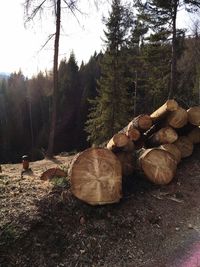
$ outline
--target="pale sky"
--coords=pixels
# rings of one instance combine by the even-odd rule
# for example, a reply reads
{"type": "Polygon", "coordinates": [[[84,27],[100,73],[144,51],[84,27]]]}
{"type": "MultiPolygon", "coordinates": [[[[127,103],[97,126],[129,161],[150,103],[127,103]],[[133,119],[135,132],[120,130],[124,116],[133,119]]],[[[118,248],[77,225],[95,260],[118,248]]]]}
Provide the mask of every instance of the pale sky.
{"type": "MultiPolygon", "coordinates": [[[[29,27],[24,28],[24,15],[23,0],[1,0],[0,7],[0,34],[1,38],[0,51],[0,72],[13,72],[21,69],[25,76],[30,76],[46,69],[48,70],[52,69],[53,63],[53,52],[54,38],[41,50],[41,48],[47,40],[49,35],[55,32],[54,16],[51,13],[46,15],[40,20],[34,20],[34,22],[29,24],[29,27]]],[[[74,52],[79,65],[82,61],[87,62],[93,53],[102,49],[102,42],[101,37],[103,36],[102,15],[107,14],[106,1],[104,1],[104,11],[95,9],[95,6],[88,5],[88,0],[82,0],[80,6],[81,11],[85,14],[77,14],[79,22],[72,15],[65,12],[63,14],[59,54],[61,59],[65,57],[68,59],[71,51],[75,51],[74,52]]]]}
{"type": "MultiPolygon", "coordinates": [[[[13,72],[21,69],[24,75],[30,77],[40,71],[48,70],[52,69],[53,61],[53,39],[49,42],[47,46],[40,51],[41,48],[47,40],[49,35],[55,32],[54,16],[50,13],[43,16],[42,20],[36,20],[25,29],[24,24],[24,9],[22,5],[25,0],[1,0],[0,7],[0,34],[1,38],[0,49],[0,72],[13,72]]],[[[82,0],[79,7],[85,14],[83,15],[77,14],[80,23],[70,14],[64,12],[62,22],[62,26],[60,44],[60,59],[66,57],[68,60],[71,50],[75,51],[74,52],[79,65],[82,60],[86,63],[95,50],[98,52],[103,48],[103,42],[101,38],[104,37],[103,32],[102,15],[107,16],[109,4],[110,1],[106,0],[102,2],[98,10],[93,6],[88,4],[88,0],[82,0]]],[[[187,27],[191,23],[192,17],[181,14],[179,17],[179,24],[183,25],[187,27]]]]}

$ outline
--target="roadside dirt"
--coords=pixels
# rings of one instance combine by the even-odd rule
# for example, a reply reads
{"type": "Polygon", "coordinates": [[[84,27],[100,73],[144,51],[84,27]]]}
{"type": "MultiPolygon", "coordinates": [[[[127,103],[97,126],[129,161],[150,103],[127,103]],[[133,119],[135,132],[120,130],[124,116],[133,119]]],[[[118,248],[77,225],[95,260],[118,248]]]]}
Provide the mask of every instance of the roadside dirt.
{"type": "Polygon", "coordinates": [[[200,147],[196,147],[192,157],[186,159],[181,162],[174,180],[168,186],[156,186],[146,181],[142,174],[138,174],[123,181],[123,199],[117,204],[93,207],[83,203],[71,195],[69,183],[60,181],[55,183],[43,182],[39,178],[46,169],[53,167],[60,166],[67,169],[72,157],[57,156],[55,161],[44,160],[30,163],[32,171],[21,178],[21,164],[10,164],[2,165],[2,172],[0,176],[0,267],[19,266],[36,267],[75,266],[110,266],[151,267],[200,267],[200,147]]]}

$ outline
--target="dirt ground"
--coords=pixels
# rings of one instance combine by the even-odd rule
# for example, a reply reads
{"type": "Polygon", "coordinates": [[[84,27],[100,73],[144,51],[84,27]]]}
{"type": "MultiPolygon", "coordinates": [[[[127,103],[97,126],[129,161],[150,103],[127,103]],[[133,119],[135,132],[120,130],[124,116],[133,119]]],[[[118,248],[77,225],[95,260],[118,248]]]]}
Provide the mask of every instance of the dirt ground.
{"type": "Polygon", "coordinates": [[[83,203],[71,195],[68,182],[56,182],[52,183],[41,181],[39,177],[47,168],[59,166],[64,169],[68,167],[72,157],[57,156],[55,161],[44,160],[30,163],[32,171],[21,178],[21,164],[12,164],[2,165],[2,172],[0,176],[0,267],[7,267],[11,266],[30,267],[35,266],[39,267],[86,266],[109,266],[152,267],[200,267],[200,147],[196,147],[193,155],[180,163],[176,176],[170,184],[165,186],[158,186],[150,184],[140,173],[123,181],[123,199],[117,204],[93,207],[83,203]],[[65,198],[61,197],[65,190],[65,198]]]}

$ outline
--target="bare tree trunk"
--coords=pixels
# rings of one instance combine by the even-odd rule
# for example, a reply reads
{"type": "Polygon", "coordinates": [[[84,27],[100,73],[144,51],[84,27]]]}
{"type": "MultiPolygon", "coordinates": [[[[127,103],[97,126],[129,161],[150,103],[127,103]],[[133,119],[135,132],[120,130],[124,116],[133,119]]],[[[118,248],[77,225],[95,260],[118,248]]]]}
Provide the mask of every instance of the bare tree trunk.
{"type": "Polygon", "coordinates": [[[168,99],[172,98],[174,94],[176,83],[177,64],[177,60],[176,45],[177,31],[176,27],[177,11],[178,1],[174,1],[172,21],[172,49],[171,64],[171,68],[170,83],[170,87],[169,92],[168,99]]]}
{"type": "Polygon", "coordinates": [[[60,30],[61,10],[61,0],[57,0],[56,7],[56,29],[54,47],[54,56],[53,75],[53,92],[52,105],[51,124],[49,138],[47,153],[46,157],[52,158],[53,156],[54,143],[55,135],[56,124],[57,116],[57,105],[58,85],[58,58],[59,46],[60,30]]]}

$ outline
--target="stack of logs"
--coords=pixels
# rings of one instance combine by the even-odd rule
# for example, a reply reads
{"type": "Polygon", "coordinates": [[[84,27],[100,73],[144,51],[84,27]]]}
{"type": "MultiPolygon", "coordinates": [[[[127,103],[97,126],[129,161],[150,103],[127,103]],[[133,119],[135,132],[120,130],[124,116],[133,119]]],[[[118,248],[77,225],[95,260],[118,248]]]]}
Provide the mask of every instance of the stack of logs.
{"type": "Polygon", "coordinates": [[[108,143],[106,148],[90,148],[77,155],[72,164],[70,172],[72,191],[75,196],[84,201],[93,205],[118,202],[122,196],[122,192],[121,184],[123,177],[131,175],[134,180],[134,173],[139,169],[144,172],[145,177],[155,184],[169,184],[175,175],[177,167],[182,158],[186,158],[192,154],[194,145],[200,142],[200,107],[196,106],[186,110],[178,105],[175,100],[168,100],[166,103],[150,115],[140,115],[135,118],[123,129],[118,133],[116,133],[108,143]]]}

